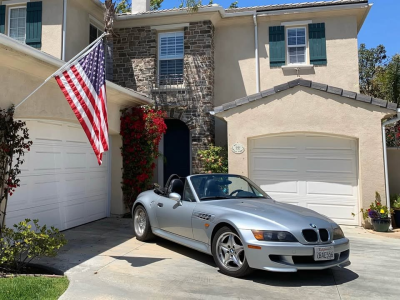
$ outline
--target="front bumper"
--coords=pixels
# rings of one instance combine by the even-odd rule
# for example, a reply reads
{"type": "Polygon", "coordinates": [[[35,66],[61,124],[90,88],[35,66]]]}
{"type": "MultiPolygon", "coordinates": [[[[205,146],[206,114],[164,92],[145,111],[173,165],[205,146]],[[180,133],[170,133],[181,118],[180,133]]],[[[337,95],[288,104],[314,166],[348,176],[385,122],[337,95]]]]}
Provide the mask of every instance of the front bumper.
{"type": "Polygon", "coordinates": [[[347,238],[336,240],[329,244],[319,245],[306,245],[299,243],[257,241],[251,231],[252,230],[240,230],[244,242],[246,258],[251,268],[279,272],[297,272],[297,270],[320,270],[330,268],[337,266],[342,267],[349,265],[350,246],[349,241],[347,238]],[[335,260],[325,261],[314,261],[314,247],[318,246],[334,246],[335,260]],[[261,247],[261,249],[257,249],[249,248],[248,245],[257,246],[261,247]]]}

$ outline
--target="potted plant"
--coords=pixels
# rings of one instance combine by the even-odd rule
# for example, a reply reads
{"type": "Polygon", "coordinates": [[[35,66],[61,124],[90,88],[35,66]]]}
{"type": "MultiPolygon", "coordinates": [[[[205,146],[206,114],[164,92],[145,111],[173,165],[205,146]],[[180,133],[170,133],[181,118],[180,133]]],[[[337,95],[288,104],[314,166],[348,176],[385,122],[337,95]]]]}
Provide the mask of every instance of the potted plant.
{"type": "Polygon", "coordinates": [[[394,211],[394,218],[396,225],[397,228],[400,228],[400,195],[395,195],[393,196],[392,197],[392,207],[394,211]]]}
{"type": "Polygon", "coordinates": [[[389,211],[388,207],[381,204],[381,201],[380,196],[378,192],[376,192],[376,197],[375,201],[371,204],[369,209],[368,210],[360,209],[363,214],[364,219],[365,221],[368,217],[370,220],[371,224],[372,224],[375,231],[380,232],[387,232],[389,229],[391,220],[389,217],[389,212],[394,212],[393,211],[392,209],[389,211]]]}

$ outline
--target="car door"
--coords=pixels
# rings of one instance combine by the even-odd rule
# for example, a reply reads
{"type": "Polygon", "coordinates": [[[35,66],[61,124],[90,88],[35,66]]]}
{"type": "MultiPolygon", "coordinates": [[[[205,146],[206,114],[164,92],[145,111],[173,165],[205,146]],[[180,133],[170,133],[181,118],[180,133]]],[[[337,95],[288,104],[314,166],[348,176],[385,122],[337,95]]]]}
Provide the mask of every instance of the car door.
{"type": "Polygon", "coordinates": [[[190,188],[186,182],[184,190],[182,202],[178,202],[168,198],[169,197],[161,196],[157,201],[157,206],[156,213],[159,226],[162,230],[175,234],[188,238],[193,239],[192,222],[192,215],[197,203],[194,198],[189,197],[185,192],[187,188],[190,188]]]}

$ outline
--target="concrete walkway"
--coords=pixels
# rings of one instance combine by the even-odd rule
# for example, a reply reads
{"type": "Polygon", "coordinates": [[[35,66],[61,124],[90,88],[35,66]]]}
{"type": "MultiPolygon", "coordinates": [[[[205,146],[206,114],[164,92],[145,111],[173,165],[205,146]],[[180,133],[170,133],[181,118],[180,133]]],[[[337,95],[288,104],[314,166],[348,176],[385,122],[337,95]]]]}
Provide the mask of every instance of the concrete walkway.
{"type": "Polygon", "coordinates": [[[64,232],[69,242],[56,259],[47,260],[48,264],[65,271],[71,282],[68,289],[61,299],[81,300],[86,299],[249,299],[315,299],[319,300],[338,299],[400,299],[400,270],[399,265],[400,241],[371,234],[360,228],[344,227],[345,234],[351,239],[351,257],[352,265],[346,269],[336,269],[288,274],[258,271],[244,279],[231,278],[219,273],[213,261],[212,257],[158,238],[152,243],[141,243],[134,238],[130,219],[105,219],[64,232]]]}

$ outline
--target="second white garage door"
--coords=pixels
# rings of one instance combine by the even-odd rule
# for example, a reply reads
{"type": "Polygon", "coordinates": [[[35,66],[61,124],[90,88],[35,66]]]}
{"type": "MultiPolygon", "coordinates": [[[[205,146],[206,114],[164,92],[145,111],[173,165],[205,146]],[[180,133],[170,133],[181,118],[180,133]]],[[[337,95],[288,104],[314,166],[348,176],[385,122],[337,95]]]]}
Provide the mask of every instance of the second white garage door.
{"type": "Polygon", "coordinates": [[[351,214],[358,215],[358,182],[357,171],[358,167],[357,152],[357,140],[337,137],[302,133],[272,136],[253,139],[249,141],[249,174],[251,179],[259,185],[276,200],[309,208],[327,216],[340,224],[357,225],[359,220],[351,214]]]}
{"type": "Polygon", "coordinates": [[[108,154],[103,155],[103,165],[99,168],[96,157],[80,125],[53,122],[49,121],[26,121],[33,144],[31,151],[25,157],[26,163],[22,165],[21,186],[9,200],[8,211],[6,222],[9,227],[27,218],[39,219],[40,223],[56,227],[62,230],[66,229],[106,217],[108,205],[108,182],[107,178],[108,154]]]}

